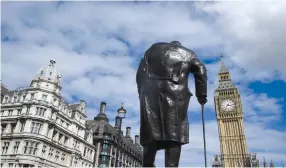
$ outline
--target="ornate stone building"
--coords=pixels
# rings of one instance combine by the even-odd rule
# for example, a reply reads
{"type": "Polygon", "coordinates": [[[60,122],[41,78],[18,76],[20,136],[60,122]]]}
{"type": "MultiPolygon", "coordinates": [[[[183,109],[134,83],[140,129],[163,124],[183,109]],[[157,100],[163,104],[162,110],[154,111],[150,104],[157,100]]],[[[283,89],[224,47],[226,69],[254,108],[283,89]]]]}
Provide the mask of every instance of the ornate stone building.
{"type": "Polygon", "coordinates": [[[85,101],[81,101],[77,104],[69,104],[60,94],[61,87],[60,82],[61,75],[57,70],[55,66],[55,61],[51,59],[50,65],[43,67],[39,73],[31,82],[30,87],[13,90],[9,90],[2,84],[1,89],[1,166],[8,167],[73,167],[77,166],[84,167],[93,167],[95,148],[93,144],[93,139],[92,132],[86,128],[86,105],[85,101]]]}
{"type": "Polygon", "coordinates": [[[247,145],[244,131],[244,127],[242,105],[240,95],[238,90],[233,84],[231,80],[230,74],[228,70],[222,60],[221,67],[219,73],[219,83],[218,87],[215,91],[215,95],[214,99],[215,105],[216,115],[218,126],[220,146],[221,155],[216,155],[213,160],[213,167],[259,167],[259,162],[256,157],[256,153],[249,154],[247,150],[247,145]]]}
{"type": "Polygon", "coordinates": [[[100,151],[96,153],[95,160],[95,165],[101,167],[142,167],[142,156],[143,154],[141,145],[139,143],[139,136],[136,134],[134,143],[130,135],[131,127],[127,127],[125,137],[121,129],[122,119],[125,117],[120,115],[127,113],[123,105],[117,110],[118,114],[115,121],[115,126],[109,125],[109,120],[106,114],[105,115],[106,103],[102,101],[99,114],[92,120],[87,120],[87,127],[91,129],[93,133],[93,142],[100,151]]]}
{"type": "MultiPolygon", "coordinates": [[[[61,75],[57,70],[55,66],[55,61],[51,60],[50,65],[43,67],[37,75],[31,82],[30,87],[10,90],[1,83],[1,167],[82,167],[86,168],[91,167],[113,167],[119,165],[126,167],[140,167],[142,164],[142,152],[138,136],[135,137],[135,144],[130,136],[130,128],[128,127],[124,137],[121,130],[121,122],[123,117],[117,116],[117,123],[115,127],[108,124],[109,121],[105,114],[105,103],[101,104],[100,114],[92,120],[86,121],[86,103],[82,100],[76,104],[70,104],[60,95],[61,87],[60,81],[61,75]]],[[[122,107],[117,111],[126,113],[126,110],[122,107]]]]}

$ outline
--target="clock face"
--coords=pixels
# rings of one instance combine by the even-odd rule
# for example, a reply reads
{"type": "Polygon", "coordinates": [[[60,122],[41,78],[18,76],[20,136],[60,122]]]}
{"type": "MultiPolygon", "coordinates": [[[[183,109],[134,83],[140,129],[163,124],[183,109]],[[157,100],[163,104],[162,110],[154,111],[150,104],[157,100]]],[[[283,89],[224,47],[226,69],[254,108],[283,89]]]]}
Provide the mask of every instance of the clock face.
{"type": "Polygon", "coordinates": [[[223,101],[221,105],[221,108],[225,111],[230,111],[234,110],[235,106],[235,104],[233,100],[227,99],[223,101]]]}

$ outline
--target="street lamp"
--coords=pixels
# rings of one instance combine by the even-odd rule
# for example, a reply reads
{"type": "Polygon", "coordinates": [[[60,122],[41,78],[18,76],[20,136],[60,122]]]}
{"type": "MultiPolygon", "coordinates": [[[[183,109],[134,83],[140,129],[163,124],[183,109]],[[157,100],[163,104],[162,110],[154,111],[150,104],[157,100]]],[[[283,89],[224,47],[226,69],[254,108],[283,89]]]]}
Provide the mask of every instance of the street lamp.
{"type": "Polygon", "coordinates": [[[119,167],[119,158],[118,154],[119,156],[119,151],[121,139],[121,132],[122,118],[123,120],[126,116],[127,111],[124,108],[124,103],[121,103],[121,107],[117,110],[116,122],[115,126],[117,130],[117,137],[118,141],[117,143],[116,158],[116,165],[114,166],[119,167]]]}
{"type": "Polygon", "coordinates": [[[119,117],[122,119],[124,119],[126,115],[127,112],[126,111],[124,108],[124,103],[121,103],[121,108],[119,108],[117,112],[118,112],[117,115],[119,117]]]}

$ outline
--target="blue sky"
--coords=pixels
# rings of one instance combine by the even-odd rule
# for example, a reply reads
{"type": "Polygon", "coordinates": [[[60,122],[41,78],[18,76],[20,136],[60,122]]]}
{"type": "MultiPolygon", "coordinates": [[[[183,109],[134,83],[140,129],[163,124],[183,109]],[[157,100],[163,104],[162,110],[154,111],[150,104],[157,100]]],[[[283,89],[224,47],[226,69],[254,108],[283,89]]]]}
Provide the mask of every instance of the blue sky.
{"type": "MultiPolygon", "coordinates": [[[[231,73],[231,78],[238,88],[242,97],[247,142],[249,152],[257,152],[261,162],[264,156],[268,161],[273,160],[279,167],[283,159],[286,163],[286,99],[286,91],[285,44],[286,16],[286,2],[271,2],[157,2],[64,2],[60,3],[52,2],[1,2],[1,54],[2,58],[1,71],[2,82],[11,89],[28,86],[41,67],[49,64],[49,60],[53,58],[57,61],[56,65],[62,75],[62,89],[61,94],[73,104],[83,98],[88,104],[87,115],[90,120],[98,114],[100,101],[107,101],[107,114],[110,119],[110,123],[114,125],[114,119],[121,102],[124,102],[128,113],[123,125],[132,127],[131,135],[139,134],[139,105],[135,77],[139,61],[148,47],[154,42],[179,40],[185,46],[195,51],[200,59],[206,64],[208,71],[208,102],[206,106],[206,129],[208,160],[210,166],[213,154],[219,154],[219,144],[213,99],[218,80],[217,74],[220,66],[219,54],[224,53],[224,61],[231,73]]],[[[192,97],[189,106],[190,132],[190,143],[183,147],[180,166],[204,166],[200,105],[196,102],[196,97],[192,97]]],[[[157,156],[156,166],[164,166],[164,154],[161,150],[157,156]]],[[[190,90],[194,93],[193,77],[190,76],[190,90]]]]}

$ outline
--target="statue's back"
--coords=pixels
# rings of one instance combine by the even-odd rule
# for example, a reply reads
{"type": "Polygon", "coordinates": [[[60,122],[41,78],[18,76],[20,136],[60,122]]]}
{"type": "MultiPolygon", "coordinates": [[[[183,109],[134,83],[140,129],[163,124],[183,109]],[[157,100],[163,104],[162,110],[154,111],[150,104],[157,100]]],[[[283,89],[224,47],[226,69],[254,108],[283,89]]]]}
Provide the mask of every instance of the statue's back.
{"type": "MultiPolygon", "coordinates": [[[[168,43],[156,43],[150,47],[145,54],[145,60],[147,63],[148,68],[147,69],[147,73],[156,78],[173,80],[174,82],[178,82],[179,79],[183,72],[184,73],[188,73],[190,72],[186,69],[188,68],[190,64],[189,64],[192,57],[192,51],[189,50],[181,46],[168,43]]],[[[187,78],[188,74],[184,75],[182,75],[186,78],[187,78]]]]}

